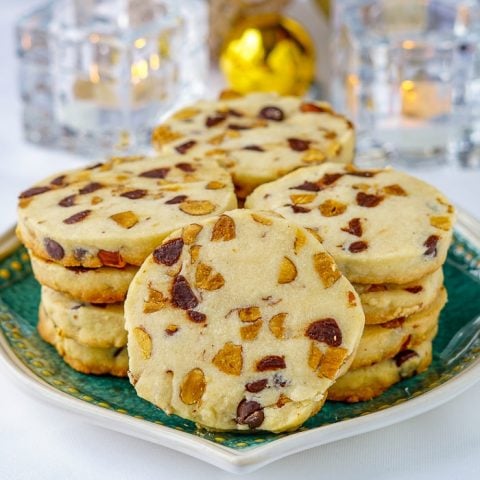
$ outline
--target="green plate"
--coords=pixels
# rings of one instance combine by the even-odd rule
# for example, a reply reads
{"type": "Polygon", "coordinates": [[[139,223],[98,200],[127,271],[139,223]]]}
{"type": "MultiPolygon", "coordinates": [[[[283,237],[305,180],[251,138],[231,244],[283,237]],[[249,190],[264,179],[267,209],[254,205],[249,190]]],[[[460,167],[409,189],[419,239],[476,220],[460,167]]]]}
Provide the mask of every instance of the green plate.
{"type": "Polygon", "coordinates": [[[168,416],[159,409],[138,397],[127,379],[89,376],[74,371],[63,362],[54,349],[39,338],[36,328],[40,289],[31,272],[28,256],[23,247],[18,247],[0,263],[0,356],[28,389],[61,406],[86,416],[95,423],[159,443],[192,455],[231,471],[244,471],[251,470],[296,451],[384,426],[425,411],[449,399],[472,384],[479,377],[480,363],[480,345],[475,343],[462,351],[455,361],[447,365],[440,359],[439,355],[459,329],[469,323],[480,311],[480,258],[479,223],[461,212],[444,271],[449,300],[441,315],[439,332],[434,342],[434,360],[427,372],[397,384],[381,396],[371,401],[356,404],[328,403],[296,433],[278,435],[262,433],[254,434],[218,434],[197,430],[194,424],[175,416],[168,416]]]}

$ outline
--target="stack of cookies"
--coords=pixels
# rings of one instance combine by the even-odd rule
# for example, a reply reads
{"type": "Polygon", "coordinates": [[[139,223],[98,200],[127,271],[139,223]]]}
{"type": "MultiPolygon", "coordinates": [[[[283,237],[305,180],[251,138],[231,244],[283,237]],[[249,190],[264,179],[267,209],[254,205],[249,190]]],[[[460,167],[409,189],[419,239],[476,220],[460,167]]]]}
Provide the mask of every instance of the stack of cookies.
{"type": "MultiPolygon", "coordinates": [[[[54,345],[69,365],[83,373],[125,375],[128,369],[123,312],[123,303],[130,283],[145,258],[166,235],[190,221],[192,217],[201,218],[213,216],[236,207],[237,201],[232,191],[232,175],[241,198],[262,182],[273,180],[298,167],[330,160],[345,163],[352,162],[355,135],[352,124],[324,102],[305,103],[296,98],[265,94],[243,96],[229,92],[222,95],[219,101],[203,101],[177,112],[164,124],[156,128],[153,137],[154,147],[163,152],[158,157],[142,157],[114,158],[107,162],[82,170],[66,172],[47,179],[20,194],[18,235],[29,250],[35,276],[42,286],[42,300],[39,313],[39,331],[44,339],[54,345]]],[[[150,308],[154,310],[161,299],[152,298],[150,308]]]]}
{"type": "MultiPolygon", "coordinates": [[[[42,286],[42,298],[39,313],[39,332],[44,339],[53,345],[68,364],[84,373],[126,376],[128,370],[127,337],[124,325],[123,303],[130,283],[143,261],[170,232],[197,219],[213,216],[236,207],[236,200],[230,175],[214,161],[202,161],[189,156],[164,155],[150,158],[140,157],[115,158],[86,169],[66,172],[47,179],[20,194],[17,233],[30,252],[34,274],[42,286]]],[[[162,299],[152,294],[148,301],[152,311],[162,304],[162,299]]]]}
{"type": "Polygon", "coordinates": [[[433,187],[417,179],[391,169],[379,170],[358,170],[352,167],[328,164],[299,169],[278,180],[258,187],[246,202],[246,208],[272,210],[308,229],[315,234],[335,260],[340,270],[353,284],[360,296],[366,319],[366,326],[357,352],[349,371],[333,385],[329,392],[329,399],[353,402],[371,399],[402,379],[427,368],[431,362],[432,342],[437,330],[439,314],[446,301],[442,269],[451,239],[454,210],[442,194],[433,187]]]}
{"type": "Polygon", "coordinates": [[[278,432],[295,429],[321,408],[326,398],[352,402],[372,399],[397,382],[429,367],[440,312],[446,301],[442,270],[452,235],[453,208],[437,189],[405,174],[391,170],[356,170],[352,165],[355,137],[352,124],[325,104],[269,94],[237,95],[229,92],[216,101],[203,101],[179,111],[153,131],[153,142],[159,156],[114,158],[105,163],[51,177],[20,194],[17,235],[29,249],[35,276],[42,285],[38,331],[72,367],[84,373],[128,375],[138,394],[163,409],[213,430],[259,429],[278,432]],[[247,208],[238,211],[235,192],[247,208]]]}

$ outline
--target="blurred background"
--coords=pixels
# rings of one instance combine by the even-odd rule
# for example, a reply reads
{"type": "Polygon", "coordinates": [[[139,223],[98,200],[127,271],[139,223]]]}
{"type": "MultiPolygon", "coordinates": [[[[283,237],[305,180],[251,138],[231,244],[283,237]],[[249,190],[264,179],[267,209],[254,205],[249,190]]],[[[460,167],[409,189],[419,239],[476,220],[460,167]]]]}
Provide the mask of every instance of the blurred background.
{"type": "Polygon", "coordinates": [[[15,2],[0,0],[0,58],[2,62],[0,136],[4,159],[0,164],[0,176],[3,182],[0,232],[15,222],[16,193],[50,172],[78,165],[107,156],[149,152],[151,129],[173,110],[200,98],[214,98],[225,87],[244,93],[261,90],[324,99],[353,120],[358,134],[356,162],[362,166],[383,166],[389,164],[411,171],[437,185],[473,214],[480,215],[475,189],[480,179],[480,3],[475,0],[211,0],[19,0],[15,2]]]}

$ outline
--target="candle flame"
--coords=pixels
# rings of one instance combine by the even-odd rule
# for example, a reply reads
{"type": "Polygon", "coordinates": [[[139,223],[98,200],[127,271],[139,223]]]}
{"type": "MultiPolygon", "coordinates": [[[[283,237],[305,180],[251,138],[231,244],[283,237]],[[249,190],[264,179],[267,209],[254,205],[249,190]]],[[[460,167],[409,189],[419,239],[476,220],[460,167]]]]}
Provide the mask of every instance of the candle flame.
{"type": "Polygon", "coordinates": [[[160,66],[160,58],[158,54],[151,54],[149,60],[150,64],[150,68],[153,70],[158,70],[160,66]]]}
{"type": "Polygon", "coordinates": [[[149,70],[149,66],[147,61],[143,59],[137,62],[133,63],[131,67],[131,73],[132,81],[135,83],[148,77],[149,70]]]}
{"type": "Polygon", "coordinates": [[[347,84],[351,86],[356,86],[360,84],[360,82],[358,76],[354,74],[349,74],[347,77],[347,84]]]}
{"type": "Polygon", "coordinates": [[[145,38],[139,38],[134,41],[134,45],[137,49],[141,49],[141,48],[145,47],[146,43],[147,43],[145,38]]]}
{"type": "Polygon", "coordinates": [[[416,46],[416,42],[412,40],[406,40],[402,42],[402,47],[407,50],[410,50],[415,48],[416,46]]]}
{"type": "Polygon", "coordinates": [[[402,90],[403,90],[408,93],[409,92],[413,92],[415,89],[415,82],[414,82],[410,80],[406,80],[402,82],[401,85],[402,90]]]}
{"type": "Polygon", "coordinates": [[[89,76],[92,83],[98,83],[100,82],[100,78],[98,64],[91,64],[89,68],[89,76]]]}

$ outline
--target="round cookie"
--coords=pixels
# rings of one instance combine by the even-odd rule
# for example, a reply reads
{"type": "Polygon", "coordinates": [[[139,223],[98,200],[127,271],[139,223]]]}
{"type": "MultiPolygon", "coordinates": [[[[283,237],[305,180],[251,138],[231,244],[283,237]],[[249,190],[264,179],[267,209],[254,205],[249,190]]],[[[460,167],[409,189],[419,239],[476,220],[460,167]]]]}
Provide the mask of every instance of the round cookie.
{"type": "Polygon", "coordinates": [[[59,354],[68,365],[79,372],[87,374],[103,375],[108,374],[121,377],[127,376],[128,368],[128,356],[126,347],[112,348],[103,348],[89,347],[81,344],[70,338],[60,336],[57,332],[54,324],[49,318],[40,304],[38,330],[42,339],[54,346],[59,354]]]}
{"type": "Polygon", "coordinates": [[[380,395],[393,385],[404,379],[420,373],[426,370],[429,366],[432,360],[432,341],[425,341],[425,342],[410,349],[404,350],[400,352],[393,358],[385,360],[370,366],[349,371],[337,381],[330,389],[328,393],[328,400],[335,401],[340,401],[352,403],[370,400],[380,395]]]}
{"type": "Polygon", "coordinates": [[[163,151],[187,152],[215,159],[231,171],[239,198],[245,198],[257,185],[274,180],[299,167],[330,161],[349,164],[353,161],[355,135],[352,123],[341,115],[333,111],[329,104],[322,102],[306,102],[297,97],[276,95],[271,93],[255,93],[212,101],[203,100],[177,112],[168,120],[154,130],[152,140],[154,146],[163,151]]]}
{"type": "Polygon", "coordinates": [[[438,190],[422,181],[403,173],[389,168],[382,170],[357,170],[352,167],[329,163],[323,165],[300,169],[274,182],[258,187],[245,203],[246,208],[272,210],[301,225],[317,232],[327,250],[334,258],[341,271],[351,282],[366,283],[393,283],[400,284],[412,282],[440,268],[444,262],[451,239],[454,219],[454,209],[438,190]]]}
{"type": "Polygon", "coordinates": [[[383,324],[373,325],[367,325],[364,330],[361,340],[354,359],[351,365],[351,370],[370,365],[392,357],[405,348],[411,348],[427,340],[431,341],[437,333],[439,315],[447,300],[446,290],[442,288],[434,302],[426,309],[422,311],[405,318],[399,318],[383,324]]]}
{"type": "Polygon", "coordinates": [[[42,304],[45,312],[51,322],[55,325],[57,333],[60,337],[67,337],[85,346],[101,348],[122,347],[127,344],[127,334],[124,327],[123,303],[111,304],[96,304],[84,303],[44,286],[42,290],[42,304]]]}
{"type": "Polygon", "coordinates": [[[211,430],[244,430],[255,429],[279,432],[297,428],[320,408],[326,392],[336,378],[348,368],[361,336],[365,319],[359,299],[352,286],[341,274],[320,243],[307,231],[269,212],[234,210],[219,217],[188,226],[172,234],[147,259],[132,282],[125,304],[125,312],[130,362],[130,378],[139,396],[155,404],[169,414],[177,414],[211,430]]]}
{"type": "Polygon", "coordinates": [[[405,284],[365,284],[355,283],[354,288],[360,296],[361,301],[365,314],[367,325],[383,323],[401,317],[405,317],[421,311],[430,306],[438,296],[443,284],[443,272],[441,268],[415,281],[405,284]]]}
{"type": "Polygon", "coordinates": [[[105,267],[97,268],[73,267],[65,267],[55,262],[42,259],[29,251],[30,258],[34,276],[41,284],[70,296],[82,302],[99,303],[111,303],[122,302],[125,298],[130,283],[139,267],[128,265],[122,268],[105,267]]]}
{"type": "Polygon", "coordinates": [[[160,241],[172,231],[195,220],[208,217],[236,207],[236,201],[230,175],[215,162],[176,154],[153,157],[135,157],[113,158],[109,162],[81,170],[69,171],[49,178],[20,194],[19,200],[17,233],[22,242],[39,257],[67,266],[81,266],[90,268],[105,267],[123,268],[126,264],[139,265],[160,241]]]}

